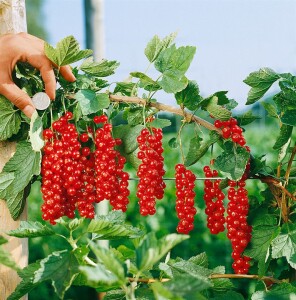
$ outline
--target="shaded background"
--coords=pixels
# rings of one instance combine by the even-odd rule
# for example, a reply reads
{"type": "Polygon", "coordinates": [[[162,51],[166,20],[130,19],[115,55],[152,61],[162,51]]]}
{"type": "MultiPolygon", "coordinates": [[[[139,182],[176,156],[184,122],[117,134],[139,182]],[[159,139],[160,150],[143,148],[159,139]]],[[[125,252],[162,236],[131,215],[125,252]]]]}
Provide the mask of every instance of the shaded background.
{"type": "MultiPolygon", "coordinates": [[[[269,67],[278,72],[293,72],[296,55],[296,28],[294,24],[296,13],[296,1],[288,0],[172,0],[106,0],[102,6],[102,28],[96,26],[93,31],[102,33],[101,55],[110,60],[118,60],[121,66],[111,80],[120,81],[126,79],[131,71],[144,71],[148,65],[143,49],[155,33],[162,37],[174,31],[179,31],[176,40],[177,45],[190,45],[197,46],[197,53],[188,72],[188,78],[198,81],[202,96],[207,96],[219,90],[227,90],[229,97],[239,102],[237,113],[251,108],[244,106],[247,96],[248,88],[242,81],[251,72],[263,67],[269,67]]],[[[80,43],[82,48],[86,48],[87,34],[86,29],[85,2],[81,0],[26,0],[28,25],[29,32],[42,38],[54,45],[61,39],[68,35],[73,35],[80,43]]],[[[174,250],[173,255],[185,258],[206,251],[209,257],[210,266],[226,265],[226,271],[231,272],[230,245],[223,232],[217,236],[210,235],[205,223],[204,205],[202,199],[203,182],[198,181],[196,186],[198,213],[195,223],[195,228],[190,239],[174,250]]],[[[139,217],[137,200],[134,196],[130,197],[131,204],[128,209],[127,218],[132,224],[145,226],[149,230],[154,230],[159,236],[174,232],[177,222],[174,210],[175,190],[172,181],[167,186],[165,198],[159,203],[156,215],[148,218],[139,217]]],[[[278,128],[272,120],[267,119],[259,103],[251,107],[255,114],[262,118],[249,126],[245,136],[253,154],[266,153],[267,165],[272,165],[276,160],[272,153],[267,153],[273,142],[270,138],[278,128]],[[259,131],[260,127],[260,140],[257,135],[259,131]]],[[[53,250],[63,249],[63,244],[49,238],[38,238],[30,240],[30,262],[42,258],[53,250]]],[[[40,186],[35,184],[29,199],[29,219],[41,221],[40,205],[41,201],[40,186]]],[[[66,299],[96,299],[97,295],[93,289],[72,287],[67,294],[66,299]]],[[[56,299],[52,287],[45,284],[29,293],[29,299],[56,299]]],[[[167,172],[167,177],[173,177],[173,171],[168,167],[180,162],[179,151],[169,149],[164,153],[167,172]]],[[[246,295],[253,292],[255,283],[247,281],[235,282],[238,290],[246,295]]],[[[254,180],[247,184],[250,195],[260,198],[260,190],[264,185],[254,180]]],[[[175,126],[166,131],[164,145],[166,149],[169,138],[174,137],[180,123],[180,119],[172,119],[175,126]]],[[[197,164],[191,168],[198,176],[202,176],[202,167],[209,163],[210,157],[206,156],[197,164]]],[[[168,95],[159,93],[158,101],[174,105],[176,101],[168,95]]],[[[190,125],[182,135],[184,140],[190,135],[190,125]]],[[[135,183],[131,183],[131,195],[134,195],[135,183]]],[[[275,92],[271,90],[267,96],[275,92]]],[[[150,75],[154,75],[153,70],[150,75]]]]}

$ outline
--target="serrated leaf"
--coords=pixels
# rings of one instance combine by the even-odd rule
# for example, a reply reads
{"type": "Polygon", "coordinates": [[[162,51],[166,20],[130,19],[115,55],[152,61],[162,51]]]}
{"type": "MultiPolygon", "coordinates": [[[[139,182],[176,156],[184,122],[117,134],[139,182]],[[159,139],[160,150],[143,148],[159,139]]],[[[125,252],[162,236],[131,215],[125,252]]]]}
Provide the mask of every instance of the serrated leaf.
{"type": "MultiPolygon", "coordinates": [[[[187,274],[181,274],[176,276],[171,280],[167,282],[163,283],[163,286],[170,291],[173,295],[178,296],[187,296],[187,297],[191,294],[193,294],[204,290],[207,289],[212,286],[211,282],[206,278],[202,276],[201,275],[198,279],[196,276],[191,276],[187,274]]],[[[191,298],[194,299],[196,298],[191,298]]]]}
{"type": "Polygon", "coordinates": [[[250,110],[245,113],[239,116],[234,117],[237,119],[239,126],[244,126],[249,124],[256,120],[260,119],[260,117],[253,115],[253,114],[252,110],[250,110]]]}
{"type": "Polygon", "coordinates": [[[190,275],[194,277],[200,278],[200,276],[207,277],[209,277],[213,272],[213,271],[201,266],[189,261],[183,260],[182,260],[172,264],[168,264],[170,265],[172,269],[174,269],[178,271],[178,274],[182,274],[185,273],[190,275]]]}
{"type": "Polygon", "coordinates": [[[153,291],[154,296],[156,300],[180,300],[184,299],[172,294],[172,292],[167,289],[159,282],[156,282],[152,284],[151,287],[153,291]]]}
{"type": "MultiPolygon", "coordinates": [[[[17,219],[23,209],[24,203],[23,196],[28,194],[29,184],[33,175],[39,175],[40,171],[41,154],[32,150],[30,142],[22,141],[16,145],[16,151],[13,156],[5,165],[3,169],[4,174],[10,173],[14,175],[8,175],[10,179],[14,176],[13,179],[5,189],[0,190],[0,198],[7,200],[7,205],[13,218],[17,219]]],[[[5,177],[6,175],[2,175],[5,177]]]]}
{"type": "Polygon", "coordinates": [[[137,268],[141,271],[147,270],[153,266],[156,263],[165,255],[175,246],[181,242],[189,238],[189,236],[185,235],[170,234],[158,240],[153,233],[148,233],[144,238],[136,250],[136,262],[137,268]]]}
{"type": "Polygon", "coordinates": [[[209,101],[206,107],[206,109],[209,113],[211,115],[216,119],[224,121],[229,120],[231,116],[231,112],[225,108],[219,105],[218,104],[218,99],[220,99],[216,96],[213,96],[209,101]]]}
{"type": "Polygon", "coordinates": [[[281,234],[276,237],[272,242],[272,257],[275,258],[285,257],[292,268],[296,269],[296,265],[295,263],[291,261],[291,257],[296,253],[296,228],[295,224],[291,224],[285,223],[282,227],[281,234]]]}
{"type": "Polygon", "coordinates": [[[21,123],[21,119],[20,114],[18,111],[13,108],[13,104],[3,96],[1,94],[0,96],[0,141],[2,141],[6,140],[12,136],[12,135],[17,134],[20,128],[21,123]]]}
{"type": "Polygon", "coordinates": [[[187,87],[183,90],[175,94],[175,98],[176,98],[178,104],[183,106],[187,108],[192,111],[198,108],[199,103],[202,99],[202,98],[199,93],[199,88],[196,82],[191,80],[188,83],[187,87]]]}
{"type": "Polygon", "coordinates": [[[284,124],[282,124],[279,135],[273,147],[273,149],[277,150],[284,146],[290,139],[292,134],[293,128],[292,126],[284,124]]]}
{"type": "Polygon", "coordinates": [[[200,151],[199,151],[201,147],[201,143],[202,139],[200,137],[196,136],[196,137],[191,138],[189,144],[189,149],[187,154],[185,158],[185,165],[188,166],[189,166],[195,163],[198,160],[196,159],[199,155],[200,151]]]}
{"type": "Polygon", "coordinates": [[[137,108],[130,108],[126,110],[127,112],[127,121],[129,125],[135,126],[143,123],[143,109],[139,107],[135,107],[137,108]]]}
{"type": "Polygon", "coordinates": [[[125,283],[126,279],[126,274],[124,264],[115,256],[113,252],[108,249],[103,248],[96,244],[92,242],[91,242],[90,246],[92,250],[96,256],[99,263],[103,264],[104,267],[115,276],[116,280],[119,282],[120,286],[125,283]]]}
{"type": "Polygon", "coordinates": [[[143,88],[148,91],[156,91],[161,89],[161,88],[158,83],[151,78],[145,74],[141,72],[132,72],[129,74],[133,77],[141,79],[140,80],[139,86],[143,88]]]}
{"type": "Polygon", "coordinates": [[[156,35],[150,40],[145,49],[145,54],[149,61],[151,62],[155,61],[161,52],[163,50],[170,46],[177,34],[178,33],[171,33],[171,34],[167,36],[162,40],[156,35]]]}
{"type": "Polygon", "coordinates": [[[124,299],[126,295],[124,291],[121,289],[119,290],[115,290],[109,291],[105,294],[104,299],[105,300],[122,300],[124,299]]]}
{"type": "Polygon", "coordinates": [[[171,126],[171,121],[167,119],[163,119],[158,118],[154,119],[152,122],[146,123],[146,125],[147,127],[162,128],[166,127],[171,126]]]}
{"type": "Polygon", "coordinates": [[[208,268],[208,258],[206,253],[204,252],[202,253],[201,253],[197,255],[190,258],[189,259],[188,261],[197,265],[201,266],[205,268],[208,268]]]}
{"type": "Polygon", "coordinates": [[[19,300],[23,296],[30,292],[33,289],[41,283],[39,282],[34,282],[34,274],[40,267],[40,262],[36,262],[29,265],[23,269],[19,271],[18,272],[19,277],[20,275],[21,281],[16,287],[14,291],[7,299],[8,300],[19,300]]]}
{"type": "Polygon", "coordinates": [[[92,239],[109,239],[109,240],[125,238],[137,238],[143,235],[143,232],[139,228],[133,227],[124,223],[124,216],[122,212],[117,211],[107,214],[109,215],[101,215],[91,221],[87,229],[87,232],[95,234],[92,239]]]}
{"type": "Polygon", "coordinates": [[[87,57],[91,55],[92,54],[92,50],[86,49],[88,50],[80,50],[79,44],[76,39],[72,36],[68,36],[57,43],[56,48],[52,47],[52,46],[45,42],[44,49],[44,51],[47,57],[54,63],[58,66],[61,66],[68,65],[75,62],[87,57]]]}
{"type": "Polygon", "coordinates": [[[110,103],[110,100],[108,95],[104,93],[96,94],[94,91],[86,89],[88,90],[80,90],[75,94],[75,98],[78,102],[83,115],[87,115],[98,112],[100,110],[108,107],[110,103]]]}
{"type": "Polygon", "coordinates": [[[21,221],[20,224],[19,228],[12,230],[7,233],[10,236],[18,237],[19,238],[36,237],[47,236],[55,234],[55,232],[49,227],[40,223],[41,222],[25,221],[21,221]]]}
{"type": "Polygon", "coordinates": [[[280,230],[279,226],[259,225],[253,227],[252,234],[252,238],[250,243],[247,248],[244,252],[244,255],[250,256],[252,258],[258,261],[258,271],[260,276],[263,276],[265,272],[268,267],[268,262],[270,258],[270,250],[271,244],[274,238],[279,234],[280,230]]]}
{"type": "Polygon", "coordinates": [[[42,118],[38,115],[37,111],[35,111],[32,116],[30,123],[30,127],[29,134],[31,144],[34,151],[41,151],[44,145],[44,142],[41,135],[42,135],[43,127],[42,118]]]}
{"type": "Polygon", "coordinates": [[[40,268],[34,272],[34,276],[33,283],[40,283],[49,280],[51,280],[54,287],[55,291],[62,300],[65,294],[65,293],[70,287],[75,278],[79,272],[79,265],[75,256],[71,253],[66,250],[54,252],[45,258],[40,261],[40,268]]]}
{"type": "Polygon", "coordinates": [[[238,102],[237,102],[233,99],[229,99],[229,103],[225,104],[224,107],[229,110],[232,110],[238,106],[238,102]]]}
{"type": "Polygon", "coordinates": [[[158,82],[161,87],[168,93],[176,93],[181,91],[187,86],[188,82],[187,78],[184,76],[189,67],[192,60],[195,54],[196,48],[190,46],[177,48],[173,44],[172,46],[162,51],[155,62],[155,68],[163,74],[162,80],[158,82]]]}
{"type": "Polygon", "coordinates": [[[294,110],[287,110],[281,117],[281,119],[282,123],[293,126],[296,126],[296,119],[295,117],[296,113],[296,109],[292,109],[294,110]]]}
{"type": "Polygon", "coordinates": [[[291,300],[296,298],[296,288],[292,285],[286,282],[284,282],[274,286],[271,290],[263,291],[258,291],[253,294],[251,298],[251,300],[291,300]]]}
{"type": "Polygon", "coordinates": [[[88,57],[90,58],[85,59],[81,65],[80,68],[84,72],[93,76],[102,77],[106,77],[111,75],[115,73],[115,71],[119,65],[120,64],[116,61],[109,61],[104,59],[99,62],[95,62],[93,61],[93,57],[88,57]]]}
{"type": "Polygon", "coordinates": [[[114,94],[118,94],[118,93],[123,95],[130,96],[131,96],[133,91],[136,84],[137,83],[129,82],[117,82],[114,90],[114,94]]]}
{"type": "Polygon", "coordinates": [[[128,154],[131,153],[136,150],[138,146],[137,139],[141,131],[144,127],[143,125],[129,126],[131,125],[120,125],[113,128],[113,134],[115,138],[119,138],[122,140],[122,144],[124,149],[124,152],[128,154]]]}
{"type": "Polygon", "coordinates": [[[242,147],[236,147],[238,148],[231,147],[233,148],[226,149],[222,154],[218,156],[215,160],[214,166],[219,170],[227,177],[235,181],[240,180],[243,175],[248,161],[250,156],[249,152],[244,148],[242,147]]]}
{"type": "MultiPolygon", "coordinates": [[[[217,142],[218,141],[220,137],[218,133],[217,134],[212,131],[210,135],[210,140],[202,142],[199,148],[197,140],[193,141],[192,145],[189,146],[189,150],[187,155],[185,159],[185,166],[190,166],[194,164],[206,154],[210,146],[217,142]]],[[[198,136],[197,139],[199,139],[198,136]]]]}
{"type": "Polygon", "coordinates": [[[275,106],[270,103],[265,102],[261,102],[261,104],[265,109],[270,117],[278,118],[278,116],[277,111],[275,106]]]}
{"type": "Polygon", "coordinates": [[[255,103],[258,100],[263,97],[263,96],[268,90],[272,85],[272,84],[280,78],[280,76],[271,69],[267,68],[263,68],[258,71],[250,73],[249,75],[244,81],[247,85],[251,86],[251,90],[249,91],[247,101],[246,103],[247,105],[255,103]]]}
{"type": "Polygon", "coordinates": [[[289,149],[290,141],[290,139],[289,139],[286,144],[283,145],[279,150],[278,161],[277,159],[278,163],[281,163],[286,156],[289,149]]]}

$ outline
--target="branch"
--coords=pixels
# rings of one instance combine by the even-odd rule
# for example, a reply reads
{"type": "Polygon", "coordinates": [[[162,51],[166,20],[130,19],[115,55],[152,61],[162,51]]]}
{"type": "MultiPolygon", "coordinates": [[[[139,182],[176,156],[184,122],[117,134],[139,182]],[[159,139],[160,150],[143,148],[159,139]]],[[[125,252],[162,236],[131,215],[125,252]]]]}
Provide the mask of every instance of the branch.
{"type": "Polygon", "coordinates": [[[208,122],[203,119],[196,116],[189,112],[176,107],[157,102],[151,102],[147,103],[145,99],[137,97],[132,97],[116,95],[110,94],[109,97],[111,102],[125,103],[129,103],[141,105],[148,106],[155,108],[160,111],[163,111],[173,113],[173,114],[183,116],[186,120],[188,122],[194,121],[196,123],[210,130],[214,130],[221,134],[221,131],[212,124],[208,122]]]}
{"type": "MultiPolygon", "coordinates": [[[[254,275],[236,274],[213,274],[209,276],[209,279],[217,279],[221,278],[236,279],[249,279],[262,280],[268,282],[276,283],[280,283],[283,281],[274,278],[272,277],[264,276],[260,277],[259,275],[254,275]]],[[[172,280],[168,278],[157,279],[153,278],[141,278],[137,279],[133,278],[128,278],[129,282],[138,282],[147,283],[162,282],[166,282],[172,280]]]]}

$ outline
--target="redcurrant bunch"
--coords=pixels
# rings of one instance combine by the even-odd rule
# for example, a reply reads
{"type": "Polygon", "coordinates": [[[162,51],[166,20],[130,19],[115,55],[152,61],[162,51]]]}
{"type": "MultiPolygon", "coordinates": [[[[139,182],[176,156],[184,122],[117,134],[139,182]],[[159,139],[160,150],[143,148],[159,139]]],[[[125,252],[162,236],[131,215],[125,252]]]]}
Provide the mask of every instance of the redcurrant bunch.
{"type": "Polygon", "coordinates": [[[204,181],[204,198],[206,206],[205,212],[207,215],[207,226],[212,234],[217,234],[224,231],[225,217],[224,218],[225,209],[223,203],[225,196],[221,189],[219,187],[221,180],[218,179],[214,180],[210,180],[210,178],[219,176],[217,170],[211,170],[210,166],[205,166],[203,170],[206,177],[209,178],[204,181]]]}
{"type": "MultiPolygon", "coordinates": [[[[226,219],[228,232],[227,235],[231,242],[233,251],[232,253],[232,257],[234,260],[232,266],[235,272],[239,274],[246,274],[250,266],[249,262],[250,258],[242,254],[251,239],[252,228],[247,222],[247,217],[249,208],[248,197],[248,193],[245,187],[246,184],[244,179],[237,182],[233,181],[229,181],[229,185],[228,196],[229,201],[227,209],[227,213],[228,215],[226,219]]],[[[246,172],[249,168],[249,165],[247,165],[246,172]]]]}
{"type": "Polygon", "coordinates": [[[80,187],[81,183],[80,178],[82,170],[84,166],[80,162],[80,148],[81,146],[78,140],[78,134],[74,124],[69,123],[69,120],[73,117],[71,112],[67,112],[60,119],[52,124],[53,131],[50,129],[45,129],[43,135],[46,141],[42,163],[41,171],[42,177],[42,185],[41,190],[43,194],[44,203],[41,208],[43,213],[42,216],[44,220],[48,220],[53,224],[55,224],[55,219],[65,215],[73,219],[75,209],[76,199],[72,198],[80,187]]]}
{"type": "Polygon", "coordinates": [[[96,192],[96,202],[99,202],[105,199],[110,200],[110,203],[113,207],[113,209],[125,211],[129,202],[128,198],[129,194],[128,185],[129,176],[128,173],[123,171],[123,168],[126,160],[114,147],[121,144],[121,140],[112,138],[112,124],[108,123],[108,119],[106,115],[102,115],[94,117],[94,122],[98,124],[102,123],[103,127],[97,129],[95,133],[95,144],[96,148],[95,153],[95,170],[96,176],[95,180],[96,192]]]}
{"type": "Polygon", "coordinates": [[[196,213],[196,209],[194,205],[195,192],[194,191],[196,176],[182,164],[178,164],[175,166],[176,190],[176,209],[177,215],[180,220],[177,227],[177,232],[179,233],[188,234],[194,227],[194,217],[196,213]]]}
{"type": "Polygon", "coordinates": [[[139,146],[138,158],[142,161],[138,169],[137,174],[139,178],[139,182],[137,188],[137,197],[139,198],[140,214],[144,216],[148,215],[153,215],[156,211],[155,207],[156,203],[156,199],[162,199],[164,194],[164,189],[166,186],[163,180],[163,177],[165,173],[164,166],[164,159],[162,155],[163,151],[162,142],[162,129],[155,128],[151,128],[151,133],[147,128],[143,128],[141,132],[137,139],[139,146]]]}
{"type": "Polygon", "coordinates": [[[243,131],[241,127],[237,125],[237,120],[234,118],[230,118],[229,120],[225,121],[217,120],[214,122],[214,126],[217,128],[221,128],[222,130],[222,137],[226,139],[231,138],[233,142],[239,144],[240,146],[244,146],[246,143],[246,142],[243,136],[243,131]]]}

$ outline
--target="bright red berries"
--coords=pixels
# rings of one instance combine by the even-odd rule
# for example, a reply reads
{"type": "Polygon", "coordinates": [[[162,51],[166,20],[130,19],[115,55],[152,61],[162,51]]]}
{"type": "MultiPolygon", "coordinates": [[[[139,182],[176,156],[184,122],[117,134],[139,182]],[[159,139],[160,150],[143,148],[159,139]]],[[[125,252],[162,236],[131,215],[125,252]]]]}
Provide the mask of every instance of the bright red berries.
{"type": "Polygon", "coordinates": [[[176,190],[176,209],[177,215],[180,220],[177,227],[177,232],[179,233],[188,234],[194,227],[193,222],[194,224],[194,217],[196,213],[196,209],[194,205],[195,192],[194,191],[196,176],[182,164],[178,164],[175,166],[176,190]]]}
{"type": "Polygon", "coordinates": [[[163,151],[162,142],[162,129],[155,128],[151,128],[151,133],[147,128],[143,128],[141,132],[137,139],[139,146],[139,151],[137,155],[141,162],[137,172],[137,176],[139,177],[139,182],[137,188],[137,197],[139,198],[140,214],[144,216],[149,215],[153,215],[156,211],[155,207],[156,203],[156,199],[162,199],[164,194],[164,189],[166,186],[163,180],[163,177],[165,173],[164,166],[164,160],[162,155],[163,151]]]}
{"type": "Polygon", "coordinates": [[[223,204],[223,200],[225,196],[221,189],[219,187],[221,180],[218,179],[214,180],[210,180],[210,178],[215,177],[219,174],[216,170],[211,170],[210,166],[204,166],[204,173],[207,178],[204,182],[204,199],[206,206],[205,212],[207,215],[207,226],[212,234],[217,234],[224,231],[225,217],[224,218],[225,209],[223,204]]]}
{"type": "Polygon", "coordinates": [[[235,118],[231,118],[227,121],[215,120],[214,125],[217,129],[218,128],[222,129],[222,137],[226,139],[231,138],[233,142],[239,144],[240,146],[244,146],[246,143],[246,142],[243,136],[243,131],[241,127],[237,125],[237,121],[235,118]]]}

